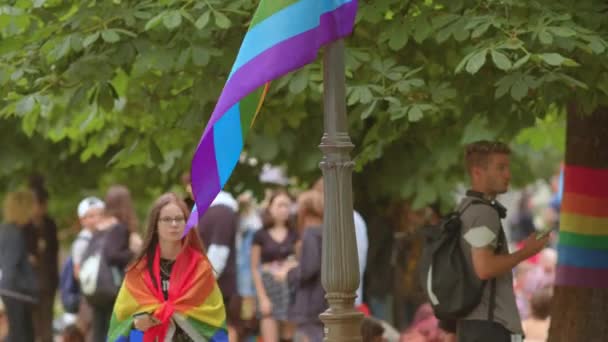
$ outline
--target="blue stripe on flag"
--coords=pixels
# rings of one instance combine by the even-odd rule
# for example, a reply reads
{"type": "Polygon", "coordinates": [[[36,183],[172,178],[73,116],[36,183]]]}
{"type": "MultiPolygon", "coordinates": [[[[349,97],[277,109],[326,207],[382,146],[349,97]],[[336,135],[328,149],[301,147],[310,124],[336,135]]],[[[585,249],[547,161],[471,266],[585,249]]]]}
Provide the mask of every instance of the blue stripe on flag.
{"type": "Polygon", "coordinates": [[[236,104],[227,111],[216,123],[214,127],[214,139],[215,153],[217,164],[220,186],[223,187],[228,180],[233,170],[239,159],[241,151],[243,147],[243,141],[240,116],[239,104],[236,104]]]}

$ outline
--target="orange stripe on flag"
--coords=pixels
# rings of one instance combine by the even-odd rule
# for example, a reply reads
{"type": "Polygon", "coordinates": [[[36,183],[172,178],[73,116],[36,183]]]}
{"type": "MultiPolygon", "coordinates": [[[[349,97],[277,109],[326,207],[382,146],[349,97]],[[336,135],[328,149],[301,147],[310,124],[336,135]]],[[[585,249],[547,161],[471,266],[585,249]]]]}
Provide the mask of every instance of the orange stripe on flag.
{"type": "Polygon", "coordinates": [[[603,198],[592,196],[573,193],[564,193],[564,196],[561,211],[564,212],[586,216],[590,216],[604,218],[608,218],[608,198],[603,198]]]}

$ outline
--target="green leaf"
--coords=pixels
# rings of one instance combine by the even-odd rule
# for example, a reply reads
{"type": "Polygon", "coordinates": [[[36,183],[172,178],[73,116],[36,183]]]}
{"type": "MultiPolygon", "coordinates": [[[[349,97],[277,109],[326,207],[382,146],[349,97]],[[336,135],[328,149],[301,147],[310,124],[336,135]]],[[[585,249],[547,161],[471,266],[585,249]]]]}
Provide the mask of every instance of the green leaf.
{"type": "Polygon", "coordinates": [[[563,66],[572,67],[577,67],[581,65],[574,60],[569,58],[565,58],[564,62],[562,64],[563,66]]]}
{"type": "Polygon", "coordinates": [[[409,111],[408,112],[408,117],[409,121],[414,122],[420,121],[423,117],[423,113],[421,109],[418,105],[415,105],[411,106],[409,111]]]}
{"type": "Polygon", "coordinates": [[[83,45],[85,48],[91,45],[96,42],[100,35],[100,32],[95,32],[95,33],[88,35],[83,41],[83,45]]]}
{"type": "Polygon", "coordinates": [[[132,37],[137,37],[137,34],[131,31],[124,29],[118,28],[114,28],[113,30],[119,33],[132,37]]]}
{"type": "Polygon", "coordinates": [[[162,12],[157,15],[149,20],[146,24],[144,30],[147,31],[159,25],[163,19],[163,18],[166,14],[166,12],[162,12]]]}
{"type": "Polygon", "coordinates": [[[229,18],[225,15],[219,11],[215,11],[214,14],[215,18],[215,22],[218,27],[222,29],[227,29],[231,26],[231,22],[229,18]]]}
{"type": "Polygon", "coordinates": [[[195,27],[200,30],[201,30],[204,28],[205,28],[209,21],[210,17],[210,12],[208,11],[206,11],[199,17],[195,23],[195,27]]]}
{"type": "Polygon", "coordinates": [[[154,164],[159,165],[163,163],[164,159],[161,151],[154,139],[150,139],[149,146],[149,152],[152,160],[154,164]]]}
{"type": "Polygon", "coordinates": [[[369,87],[364,86],[360,88],[360,101],[362,104],[366,104],[370,103],[373,99],[373,94],[370,89],[369,87]]]}
{"type": "Polygon", "coordinates": [[[175,10],[168,12],[163,18],[163,23],[166,28],[170,30],[172,30],[180,26],[182,21],[182,17],[179,11],[175,10]]]}
{"type": "Polygon", "coordinates": [[[480,25],[474,29],[471,35],[471,38],[475,39],[480,37],[488,30],[491,25],[490,21],[485,23],[480,25]]]}
{"type": "Polygon", "coordinates": [[[15,109],[15,114],[20,117],[22,117],[30,113],[33,109],[35,105],[35,101],[34,97],[30,95],[23,98],[17,102],[15,109]]]}
{"type": "Polygon", "coordinates": [[[428,22],[424,17],[417,17],[413,23],[414,40],[419,44],[428,38],[433,31],[431,26],[428,22]]]}
{"type": "Polygon", "coordinates": [[[481,51],[472,56],[468,61],[466,65],[466,71],[471,74],[473,74],[477,73],[484,64],[485,64],[487,51],[486,49],[485,49],[481,51]]]}
{"type": "Polygon", "coordinates": [[[514,83],[511,89],[511,95],[514,100],[519,101],[520,101],[528,94],[529,88],[527,83],[520,79],[514,83]]]}
{"type": "Polygon", "coordinates": [[[548,27],[548,30],[553,34],[560,37],[571,37],[576,35],[576,31],[568,27],[548,27]]]}
{"type": "Polygon", "coordinates": [[[559,66],[563,64],[566,59],[565,57],[558,53],[543,53],[545,54],[540,54],[539,57],[546,63],[552,66],[559,66]]]}
{"type": "Polygon", "coordinates": [[[389,48],[390,48],[395,51],[398,51],[405,47],[408,41],[408,36],[406,33],[396,30],[392,32],[392,33],[388,43],[389,48]]]}
{"type": "Polygon", "coordinates": [[[515,69],[517,69],[526,63],[527,63],[530,58],[530,54],[526,54],[526,55],[518,60],[514,63],[512,68],[515,69]]]}
{"type": "Polygon", "coordinates": [[[539,33],[539,39],[541,43],[545,45],[549,45],[553,43],[553,37],[550,33],[545,30],[544,30],[539,33]]]}
{"type": "Polygon", "coordinates": [[[378,101],[376,100],[374,100],[361,115],[361,119],[364,120],[368,118],[374,111],[377,105],[378,101]]]}
{"type": "Polygon", "coordinates": [[[592,36],[589,40],[589,46],[593,52],[597,54],[601,54],[606,50],[606,46],[602,39],[598,37],[594,36],[592,36]]]}
{"type": "Polygon", "coordinates": [[[506,71],[512,68],[512,64],[508,57],[504,54],[495,50],[492,50],[491,54],[494,64],[500,69],[506,71]]]}
{"type": "Polygon", "coordinates": [[[147,20],[153,17],[153,14],[149,12],[141,11],[137,11],[133,14],[137,19],[147,20]]]}
{"type": "Polygon", "coordinates": [[[298,94],[305,90],[308,85],[309,78],[309,74],[306,68],[295,73],[291,80],[289,84],[289,89],[292,94],[298,94]]]}
{"type": "Polygon", "coordinates": [[[204,48],[198,47],[193,47],[192,50],[192,59],[194,64],[198,66],[204,66],[208,64],[210,60],[210,55],[208,50],[204,48]]]}
{"type": "Polygon", "coordinates": [[[108,43],[114,43],[119,41],[120,40],[120,36],[116,33],[116,31],[112,29],[108,29],[101,32],[101,35],[104,41],[108,43]]]}
{"type": "Polygon", "coordinates": [[[65,56],[69,53],[71,44],[69,35],[62,40],[51,50],[47,56],[48,61],[50,62],[54,62],[59,60],[65,56]]]}
{"type": "Polygon", "coordinates": [[[180,9],[180,12],[181,16],[189,21],[194,24],[195,23],[195,19],[194,18],[189,12],[184,9],[180,9]]]}
{"type": "Polygon", "coordinates": [[[110,88],[107,84],[103,84],[99,86],[99,88],[97,100],[98,104],[103,110],[107,112],[111,112],[114,106],[114,98],[112,92],[110,88]]]}

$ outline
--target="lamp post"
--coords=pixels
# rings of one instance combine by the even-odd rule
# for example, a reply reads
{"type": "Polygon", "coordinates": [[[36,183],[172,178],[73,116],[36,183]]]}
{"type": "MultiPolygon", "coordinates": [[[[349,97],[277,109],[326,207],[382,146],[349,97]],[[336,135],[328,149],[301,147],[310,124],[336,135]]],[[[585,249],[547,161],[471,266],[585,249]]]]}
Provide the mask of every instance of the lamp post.
{"type": "Polygon", "coordinates": [[[354,146],[348,134],[348,124],[346,112],[345,87],[344,40],[339,40],[327,45],[325,49],[324,60],[324,132],[320,146],[323,153],[323,158],[320,164],[323,173],[324,191],[324,212],[322,258],[322,282],[330,309],[319,316],[325,325],[325,341],[330,342],[361,341],[360,326],[363,315],[354,308],[355,293],[359,284],[359,272],[353,214],[352,183],[352,170],[354,164],[349,155],[354,146]]]}

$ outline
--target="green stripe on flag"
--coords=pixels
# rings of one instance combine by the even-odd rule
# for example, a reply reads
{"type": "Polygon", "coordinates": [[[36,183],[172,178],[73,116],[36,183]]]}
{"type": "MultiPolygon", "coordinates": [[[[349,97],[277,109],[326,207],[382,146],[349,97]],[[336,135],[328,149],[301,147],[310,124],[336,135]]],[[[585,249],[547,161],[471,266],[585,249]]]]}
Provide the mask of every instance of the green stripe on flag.
{"type": "Polygon", "coordinates": [[[300,0],[276,0],[266,1],[262,0],[258,8],[250,25],[249,30],[262,21],[283,9],[299,1],[300,0]]]}
{"type": "Polygon", "coordinates": [[[608,236],[588,235],[573,233],[572,232],[560,231],[559,236],[559,243],[566,246],[578,247],[583,248],[603,250],[608,250],[608,236]]]}
{"type": "Polygon", "coordinates": [[[264,85],[246,96],[240,101],[239,106],[240,111],[243,140],[247,137],[248,132],[251,126],[253,118],[261,97],[263,93],[264,85]]]}

